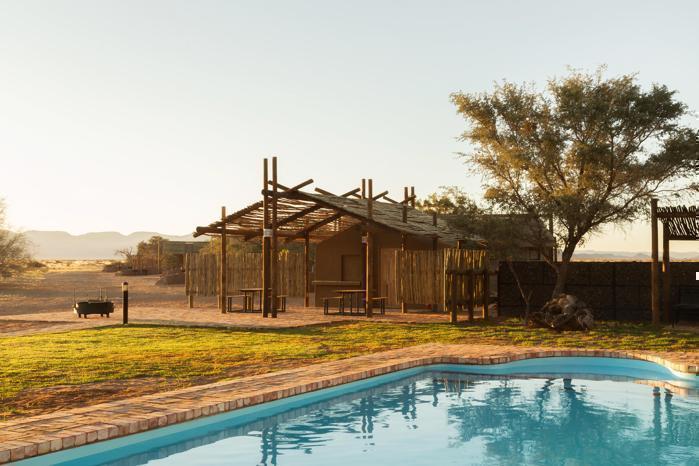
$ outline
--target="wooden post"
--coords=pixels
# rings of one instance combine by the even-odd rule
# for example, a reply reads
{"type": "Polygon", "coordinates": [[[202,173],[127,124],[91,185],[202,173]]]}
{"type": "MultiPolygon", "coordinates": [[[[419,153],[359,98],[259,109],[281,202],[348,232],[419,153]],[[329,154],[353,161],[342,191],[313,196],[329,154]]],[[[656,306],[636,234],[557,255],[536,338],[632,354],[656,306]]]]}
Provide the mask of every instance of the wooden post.
{"type": "Polygon", "coordinates": [[[185,292],[188,298],[188,302],[189,308],[193,308],[194,303],[193,302],[193,297],[191,283],[191,253],[186,252],[184,256],[184,261],[185,283],[185,292]]]}
{"type": "MultiPolygon", "coordinates": [[[[433,294],[436,295],[437,287],[437,272],[438,274],[437,265],[438,238],[436,236],[432,238],[432,249],[434,252],[433,281],[432,286],[433,294]]],[[[432,304],[432,311],[435,312],[438,310],[438,304],[436,298],[432,304]]]]}
{"type": "MultiPolygon", "coordinates": [[[[367,228],[366,237],[366,248],[365,293],[366,316],[369,318],[373,317],[373,272],[374,261],[373,260],[373,235],[367,228]]],[[[371,193],[372,185],[371,180],[369,180],[369,199],[371,199],[371,193]]]]}
{"type": "Polygon", "coordinates": [[[407,211],[408,197],[409,199],[408,192],[408,187],[404,187],[404,200],[402,206],[402,219],[403,223],[407,223],[407,211]]]}
{"type": "Polygon", "coordinates": [[[656,325],[660,323],[660,279],[658,267],[658,243],[657,206],[658,200],[654,197],[651,201],[651,228],[652,238],[651,279],[651,300],[652,322],[656,325]]]}
{"type": "Polygon", "coordinates": [[[665,223],[663,223],[663,273],[662,277],[663,287],[663,319],[666,323],[670,323],[670,313],[671,307],[670,303],[671,289],[670,262],[670,237],[669,226],[665,223]]]}
{"type": "Polygon", "coordinates": [[[219,303],[221,312],[226,314],[227,290],[227,249],[226,226],[226,210],[225,206],[221,206],[221,221],[222,225],[220,247],[220,271],[219,275],[220,280],[219,289],[219,303]]]}
{"type": "Polygon", "coordinates": [[[266,157],[263,162],[263,210],[262,267],[262,288],[261,292],[262,302],[262,313],[265,318],[269,316],[270,306],[268,289],[270,285],[270,273],[271,235],[269,234],[270,214],[269,197],[266,193],[268,189],[269,180],[268,171],[268,160],[266,157]]]}
{"type": "Polygon", "coordinates": [[[361,181],[361,195],[362,199],[365,199],[367,197],[366,194],[366,179],[363,178],[361,181]]]}
{"type": "Polygon", "coordinates": [[[471,269],[468,276],[467,298],[468,312],[468,318],[469,322],[474,321],[474,305],[475,277],[475,273],[473,269],[471,269]]]}
{"type": "Polygon", "coordinates": [[[373,219],[373,181],[372,179],[368,179],[368,184],[367,205],[367,215],[369,219],[373,219]]]}
{"type": "Polygon", "coordinates": [[[273,184],[272,193],[273,191],[272,202],[271,225],[272,229],[270,267],[270,296],[271,318],[277,318],[277,296],[279,295],[278,258],[277,219],[277,212],[278,190],[277,184],[278,180],[277,173],[277,156],[272,157],[272,180],[273,184]]]}
{"type": "Polygon", "coordinates": [[[486,266],[483,271],[483,295],[482,299],[483,309],[483,319],[488,321],[489,315],[489,272],[486,266]]]}
{"type": "MultiPolygon", "coordinates": [[[[405,253],[407,246],[407,235],[402,233],[401,238],[401,251],[405,253]]],[[[407,313],[407,304],[403,296],[402,289],[401,292],[401,312],[403,313],[407,313]]],[[[399,276],[397,273],[397,278],[399,278],[399,276]]],[[[407,187],[406,189],[406,195],[407,193],[407,187]]],[[[404,203],[404,207],[405,209],[405,205],[404,203]]],[[[403,258],[401,258],[402,262],[403,258]]]]}
{"type": "Polygon", "coordinates": [[[306,232],[304,238],[304,307],[310,307],[310,283],[309,279],[310,275],[309,251],[310,247],[309,240],[309,234],[310,233],[306,232]]]}
{"type": "Polygon", "coordinates": [[[413,186],[412,185],[410,189],[411,191],[410,196],[411,194],[411,199],[410,203],[412,208],[415,208],[416,204],[415,193],[415,187],[413,186]]]}
{"type": "Polygon", "coordinates": [[[450,323],[455,324],[458,322],[457,309],[457,274],[452,273],[444,276],[446,277],[451,276],[450,299],[450,323]]]}
{"type": "Polygon", "coordinates": [[[432,213],[432,224],[433,226],[437,226],[437,213],[438,212],[434,211],[432,213]]]}

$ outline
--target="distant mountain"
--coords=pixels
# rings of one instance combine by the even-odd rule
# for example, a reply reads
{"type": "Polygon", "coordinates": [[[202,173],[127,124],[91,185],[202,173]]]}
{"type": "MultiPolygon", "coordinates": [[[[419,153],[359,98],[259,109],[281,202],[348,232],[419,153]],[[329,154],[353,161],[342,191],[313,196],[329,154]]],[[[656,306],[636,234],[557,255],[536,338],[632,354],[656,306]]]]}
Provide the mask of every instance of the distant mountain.
{"type": "Polygon", "coordinates": [[[208,241],[206,237],[194,238],[190,235],[168,235],[155,232],[136,232],[126,235],[116,232],[97,232],[78,235],[72,235],[63,231],[39,231],[34,230],[25,232],[26,237],[30,241],[33,254],[37,259],[74,259],[78,260],[91,259],[116,259],[115,250],[131,247],[135,248],[138,243],[154,236],[161,236],[166,239],[178,241],[208,241]]]}
{"type": "MultiPolygon", "coordinates": [[[[634,260],[641,261],[650,260],[651,256],[647,253],[620,251],[605,251],[583,250],[574,253],[573,260],[597,260],[601,259],[616,260],[634,260]]],[[[671,247],[671,259],[676,260],[699,260],[699,252],[674,252],[671,247]]]]}

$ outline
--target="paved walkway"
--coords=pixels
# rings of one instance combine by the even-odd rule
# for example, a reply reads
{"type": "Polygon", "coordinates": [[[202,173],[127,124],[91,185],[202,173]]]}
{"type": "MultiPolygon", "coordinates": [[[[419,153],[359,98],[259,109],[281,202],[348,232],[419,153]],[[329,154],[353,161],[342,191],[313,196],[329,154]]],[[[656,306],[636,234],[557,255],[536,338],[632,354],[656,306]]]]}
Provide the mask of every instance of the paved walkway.
{"type": "MultiPolygon", "coordinates": [[[[216,308],[212,306],[189,308],[185,305],[168,305],[150,306],[140,305],[129,308],[129,322],[145,324],[205,326],[247,328],[289,328],[343,321],[375,321],[427,323],[432,322],[448,322],[449,316],[443,313],[432,313],[412,312],[404,314],[397,310],[387,310],[385,315],[376,314],[370,319],[362,315],[323,315],[323,308],[306,308],[292,304],[285,313],[279,313],[276,319],[262,317],[261,313],[250,313],[234,312],[223,314],[216,308]]],[[[72,311],[68,310],[7,316],[0,316],[0,336],[13,336],[91,328],[122,323],[122,309],[118,306],[109,319],[94,315],[79,319],[72,311]]],[[[480,311],[475,316],[479,317],[480,311]]]]}
{"type": "Polygon", "coordinates": [[[437,363],[472,364],[491,364],[538,357],[567,356],[600,356],[649,360],[683,372],[698,373],[699,353],[663,353],[580,350],[558,350],[501,346],[429,344],[260,375],[101,404],[0,423],[0,463],[8,462],[178,423],[203,416],[207,416],[298,394],[354,381],[403,369],[437,363]]]}

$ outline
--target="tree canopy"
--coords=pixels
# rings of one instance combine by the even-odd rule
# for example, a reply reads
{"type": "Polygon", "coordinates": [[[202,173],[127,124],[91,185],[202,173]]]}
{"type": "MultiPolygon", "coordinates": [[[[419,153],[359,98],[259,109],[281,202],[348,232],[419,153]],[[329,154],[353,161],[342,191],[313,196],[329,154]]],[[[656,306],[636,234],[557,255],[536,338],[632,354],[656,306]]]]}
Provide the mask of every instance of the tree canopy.
{"type": "Polygon", "coordinates": [[[21,233],[17,233],[10,230],[6,222],[5,205],[4,201],[0,197],[0,278],[6,278],[16,274],[25,269],[29,256],[26,238],[21,233]]]}
{"type": "Polygon", "coordinates": [[[549,80],[544,92],[531,85],[519,85],[507,82],[495,86],[493,92],[476,94],[454,93],[450,98],[467,123],[467,128],[460,138],[470,143],[472,150],[463,154],[471,168],[483,177],[485,199],[502,212],[529,214],[543,220],[553,217],[555,235],[562,249],[561,262],[551,264],[558,274],[554,296],[565,290],[568,264],[577,246],[604,224],[622,224],[639,218],[647,212],[649,197],[672,193],[686,193],[699,190],[696,168],[699,157],[699,131],[681,124],[688,113],[688,107],[676,99],[676,93],[657,83],[644,91],[633,74],[605,79],[601,69],[594,73],[573,71],[568,76],[549,80]]]}

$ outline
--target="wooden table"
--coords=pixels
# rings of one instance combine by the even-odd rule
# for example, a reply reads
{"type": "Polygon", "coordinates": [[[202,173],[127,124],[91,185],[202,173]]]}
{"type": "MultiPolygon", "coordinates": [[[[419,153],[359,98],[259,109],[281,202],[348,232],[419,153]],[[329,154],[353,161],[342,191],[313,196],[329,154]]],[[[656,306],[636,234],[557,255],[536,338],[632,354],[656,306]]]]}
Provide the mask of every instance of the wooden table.
{"type": "MultiPolygon", "coordinates": [[[[244,306],[244,311],[262,312],[262,292],[263,288],[259,287],[260,288],[241,288],[239,291],[245,295],[244,306]],[[254,309],[255,296],[259,293],[259,309],[254,309]],[[250,308],[247,308],[248,296],[250,297],[250,308]]],[[[284,309],[280,310],[278,308],[277,312],[284,312],[284,309]]],[[[267,290],[271,292],[271,287],[267,290]]],[[[277,295],[277,300],[281,296],[277,295]]]]}
{"type": "MultiPolygon", "coordinates": [[[[360,309],[361,295],[365,295],[366,291],[365,289],[345,289],[343,290],[335,290],[342,296],[343,306],[346,298],[348,296],[350,300],[350,314],[353,314],[353,304],[356,302],[357,313],[361,313],[360,309]]],[[[365,309],[363,312],[366,313],[365,309]]]]}
{"type": "Polygon", "coordinates": [[[263,288],[241,288],[240,292],[244,294],[246,297],[244,301],[244,311],[262,312],[262,292],[263,288]],[[254,309],[255,295],[259,293],[259,305],[260,305],[259,309],[254,309]],[[247,308],[248,296],[250,296],[250,308],[247,308]]]}

